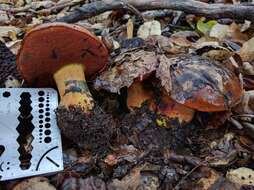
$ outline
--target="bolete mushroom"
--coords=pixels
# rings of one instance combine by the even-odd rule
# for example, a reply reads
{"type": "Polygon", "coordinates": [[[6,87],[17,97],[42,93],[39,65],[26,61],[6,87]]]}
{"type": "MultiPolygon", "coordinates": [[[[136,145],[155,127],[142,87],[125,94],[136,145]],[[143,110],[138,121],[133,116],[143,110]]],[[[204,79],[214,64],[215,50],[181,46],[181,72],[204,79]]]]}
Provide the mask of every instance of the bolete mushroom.
{"type": "Polygon", "coordinates": [[[130,109],[136,108],[140,108],[145,101],[148,101],[148,106],[151,111],[157,112],[164,115],[170,119],[176,119],[182,123],[187,123],[191,121],[194,115],[194,110],[186,107],[170,99],[166,93],[163,93],[163,97],[160,102],[155,101],[154,91],[150,87],[146,88],[144,84],[149,77],[155,72],[159,64],[158,57],[154,52],[149,51],[145,51],[142,49],[137,50],[133,50],[129,52],[125,52],[116,57],[114,61],[117,65],[102,73],[96,80],[95,85],[96,89],[104,89],[110,91],[114,93],[119,92],[121,88],[126,86],[128,87],[127,92],[128,93],[127,100],[127,107],[130,109]]]}
{"type": "Polygon", "coordinates": [[[135,81],[127,90],[128,94],[127,99],[127,105],[129,109],[136,108],[141,108],[142,104],[146,101],[147,101],[149,105],[149,109],[157,113],[165,116],[169,119],[173,120],[177,120],[180,124],[184,124],[188,123],[193,119],[195,111],[194,110],[176,102],[172,99],[170,97],[163,89],[163,91],[160,97],[156,101],[155,98],[156,98],[154,94],[153,89],[148,89],[144,88],[144,84],[140,81],[139,82],[135,81]]]}
{"type": "Polygon", "coordinates": [[[17,65],[20,72],[28,85],[35,87],[51,87],[56,85],[58,89],[61,98],[59,107],[57,110],[57,119],[58,125],[64,135],[70,140],[76,144],[81,148],[96,151],[101,148],[107,148],[111,138],[112,132],[114,128],[114,121],[111,115],[102,112],[94,102],[87,85],[86,80],[92,77],[103,69],[108,62],[108,51],[102,42],[95,36],[85,29],[76,25],[60,23],[52,23],[50,24],[44,24],[34,28],[25,35],[22,45],[17,57],[17,65]]]}
{"type": "Polygon", "coordinates": [[[171,98],[177,102],[186,106],[193,109],[204,112],[210,112],[227,111],[234,106],[239,103],[243,94],[243,89],[239,78],[234,72],[234,71],[219,62],[199,56],[195,55],[182,55],[170,58],[169,58],[164,61],[160,65],[162,71],[160,77],[164,86],[171,98]],[[171,75],[168,77],[172,80],[166,83],[163,80],[163,74],[167,75],[171,75]]]}
{"type": "Polygon", "coordinates": [[[87,30],[79,26],[75,25],[60,23],[52,23],[48,24],[43,24],[33,29],[26,34],[22,43],[22,45],[17,57],[17,65],[18,69],[28,85],[40,87],[48,87],[56,84],[61,98],[60,105],[68,109],[70,107],[77,107],[82,109],[84,113],[88,113],[93,109],[94,105],[93,99],[87,86],[86,79],[91,77],[103,69],[108,62],[108,53],[107,49],[101,41],[87,30]]]}

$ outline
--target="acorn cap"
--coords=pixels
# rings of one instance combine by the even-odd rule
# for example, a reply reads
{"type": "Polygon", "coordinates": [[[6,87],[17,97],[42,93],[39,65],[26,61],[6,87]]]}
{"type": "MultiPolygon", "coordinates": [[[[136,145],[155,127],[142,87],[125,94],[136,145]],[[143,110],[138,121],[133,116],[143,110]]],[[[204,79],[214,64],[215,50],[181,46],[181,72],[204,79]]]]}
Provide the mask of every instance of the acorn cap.
{"type": "Polygon", "coordinates": [[[39,86],[41,87],[54,85],[53,74],[62,67],[67,64],[77,63],[84,64],[86,78],[91,77],[103,69],[108,62],[108,50],[99,39],[87,30],[80,26],[70,24],[58,23],[52,23],[48,24],[43,24],[29,31],[25,36],[20,50],[17,56],[17,65],[18,69],[25,80],[30,85],[39,86]]]}

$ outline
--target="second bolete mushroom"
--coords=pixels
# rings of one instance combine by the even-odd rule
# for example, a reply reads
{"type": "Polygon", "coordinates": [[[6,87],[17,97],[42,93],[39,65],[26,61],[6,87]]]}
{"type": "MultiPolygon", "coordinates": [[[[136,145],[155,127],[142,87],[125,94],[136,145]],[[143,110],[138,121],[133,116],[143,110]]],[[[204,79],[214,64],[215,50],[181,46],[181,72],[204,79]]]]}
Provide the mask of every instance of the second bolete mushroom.
{"type": "Polygon", "coordinates": [[[129,109],[136,108],[141,108],[142,104],[146,101],[147,101],[149,105],[149,109],[160,114],[165,116],[170,120],[177,120],[180,125],[188,123],[192,120],[194,116],[195,110],[194,110],[176,102],[164,91],[160,93],[160,98],[156,97],[154,93],[155,89],[148,89],[144,88],[144,82],[139,81],[139,82],[136,81],[128,88],[127,105],[129,109]]]}
{"type": "Polygon", "coordinates": [[[50,24],[44,24],[34,28],[26,34],[17,57],[17,65],[18,69],[25,80],[30,85],[40,87],[48,87],[56,84],[61,98],[60,105],[68,109],[70,106],[81,108],[85,114],[86,113],[93,109],[94,105],[93,99],[87,86],[86,79],[92,76],[102,70],[108,62],[108,53],[107,49],[101,41],[87,30],[79,26],[75,25],[60,23],[52,23],[50,24]]]}

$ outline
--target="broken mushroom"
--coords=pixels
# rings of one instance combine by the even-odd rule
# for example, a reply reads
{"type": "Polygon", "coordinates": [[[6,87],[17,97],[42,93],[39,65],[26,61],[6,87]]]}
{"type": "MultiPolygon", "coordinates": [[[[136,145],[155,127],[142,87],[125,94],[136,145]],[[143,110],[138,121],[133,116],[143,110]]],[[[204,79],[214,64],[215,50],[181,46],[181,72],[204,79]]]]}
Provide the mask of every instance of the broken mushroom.
{"type": "Polygon", "coordinates": [[[93,99],[87,86],[86,79],[91,77],[98,72],[103,69],[108,62],[108,53],[107,49],[101,41],[85,29],[76,25],[73,25],[61,23],[53,23],[49,24],[44,24],[37,27],[28,32],[25,37],[17,57],[17,63],[18,69],[27,83],[34,86],[52,86],[55,81],[61,98],[60,105],[68,108],[71,106],[80,108],[86,113],[93,109],[94,105],[93,99]]]}

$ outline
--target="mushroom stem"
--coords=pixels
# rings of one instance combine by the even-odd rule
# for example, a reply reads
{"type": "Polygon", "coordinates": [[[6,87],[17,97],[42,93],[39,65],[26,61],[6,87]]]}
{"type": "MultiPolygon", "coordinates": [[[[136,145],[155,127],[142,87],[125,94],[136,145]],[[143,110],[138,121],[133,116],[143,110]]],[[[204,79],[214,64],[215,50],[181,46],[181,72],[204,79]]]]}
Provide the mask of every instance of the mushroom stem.
{"type": "Polygon", "coordinates": [[[57,85],[61,100],[60,101],[60,106],[64,106],[64,107],[68,108],[71,106],[78,107],[82,109],[85,113],[89,113],[89,111],[93,109],[94,105],[94,102],[91,94],[88,88],[86,81],[84,72],[85,70],[83,64],[78,64],[72,63],[74,64],[69,64],[62,67],[57,71],[54,74],[54,79],[57,85]]]}
{"type": "Polygon", "coordinates": [[[145,102],[147,100],[151,100],[152,98],[151,92],[147,91],[149,90],[144,89],[142,82],[141,82],[136,81],[132,83],[132,84],[128,89],[127,105],[129,109],[134,108],[140,108],[143,102],[145,102]]]}

